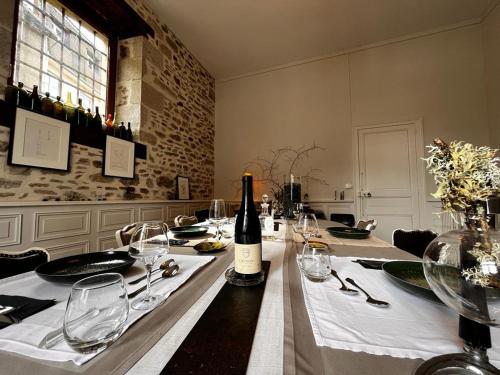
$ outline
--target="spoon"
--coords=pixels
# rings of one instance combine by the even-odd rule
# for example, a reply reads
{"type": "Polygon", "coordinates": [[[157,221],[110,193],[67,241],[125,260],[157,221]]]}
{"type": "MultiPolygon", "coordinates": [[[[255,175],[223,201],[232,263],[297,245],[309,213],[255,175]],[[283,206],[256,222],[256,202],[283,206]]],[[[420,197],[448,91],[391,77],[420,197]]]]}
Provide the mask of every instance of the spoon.
{"type": "Polygon", "coordinates": [[[345,285],[341,278],[340,278],[335,270],[331,269],[331,274],[338,279],[342,286],[338,289],[342,292],[346,294],[353,295],[355,295],[359,293],[358,290],[349,288],[345,285]]]}
{"type": "Polygon", "coordinates": [[[363,292],[367,297],[366,302],[374,306],[379,307],[387,307],[391,305],[387,302],[383,301],[374,299],[352,279],[350,278],[346,278],[347,282],[353,285],[363,292]]]}
{"type": "MultiPolygon", "coordinates": [[[[167,270],[168,268],[173,266],[176,265],[174,260],[170,258],[170,259],[167,260],[161,263],[158,269],[152,271],[151,274],[155,273],[162,270],[167,270]]],[[[130,285],[134,285],[145,279],[146,279],[147,275],[144,275],[128,283],[130,285]]]]}
{"type": "MultiPolygon", "coordinates": [[[[169,278],[175,276],[178,272],[180,267],[176,264],[163,271],[162,275],[158,278],[155,279],[151,281],[150,285],[151,285],[165,278],[169,278]]],[[[146,290],[147,286],[148,285],[144,285],[144,286],[133,292],[129,294],[128,295],[128,299],[133,298],[145,290],[146,290]]]]}

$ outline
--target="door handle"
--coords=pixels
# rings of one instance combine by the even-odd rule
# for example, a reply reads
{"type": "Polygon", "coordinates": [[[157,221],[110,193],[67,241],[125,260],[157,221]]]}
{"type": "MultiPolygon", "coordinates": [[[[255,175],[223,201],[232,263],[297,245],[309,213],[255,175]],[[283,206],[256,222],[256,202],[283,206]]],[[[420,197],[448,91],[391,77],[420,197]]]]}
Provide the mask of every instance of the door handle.
{"type": "Polygon", "coordinates": [[[371,198],[372,196],[371,192],[367,192],[365,195],[366,197],[371,198]]]}

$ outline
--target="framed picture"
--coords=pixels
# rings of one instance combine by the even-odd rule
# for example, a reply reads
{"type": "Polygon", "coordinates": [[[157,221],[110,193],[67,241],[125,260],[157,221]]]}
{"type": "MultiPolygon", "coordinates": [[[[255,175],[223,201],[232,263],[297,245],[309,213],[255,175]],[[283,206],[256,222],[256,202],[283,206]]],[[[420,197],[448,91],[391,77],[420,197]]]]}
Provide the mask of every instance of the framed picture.
{"type": "Polygon", "coordinates": [[[66,122],[55,119],[39,114],[19,108],[17,108],[15,123],[10,136],[8,163],[12,165],[24,166],[65,171],[69,171],[70,145],[70,124],[66,122]]]}
{"type": "Polygon", "coordinates": [[[103,176],[126,178],[133,179],[135,176],[135,143],[113,137],[108,135],[106,138],[106,142],[104,150],[103,176]]]}
{"type": "Polygon", "coordinates": [[[177,199],[180,200],[189,200],[190,198],[190,193],[189,178],[187,177],[181,176],[177,176],[176,179],[176,187],[177,199]]]}

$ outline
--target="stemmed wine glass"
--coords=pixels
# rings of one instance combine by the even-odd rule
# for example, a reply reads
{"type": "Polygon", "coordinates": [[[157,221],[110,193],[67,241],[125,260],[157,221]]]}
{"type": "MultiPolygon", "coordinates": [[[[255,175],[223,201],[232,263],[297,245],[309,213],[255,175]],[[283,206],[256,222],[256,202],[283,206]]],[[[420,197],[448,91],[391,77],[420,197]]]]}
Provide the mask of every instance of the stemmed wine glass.
{"type": "Polygon", "coordinates": [[[167,234],[168,227],[163,222],[157,221],[141,223],[137,229],[132,235],[129,247],[129,254],[133,257],[139,260],[145,264],[147,272],[147,288],[146,293],[142,299],[138,299],[131,304],[131,308],[138,310],[148,310],[157,306],[161,301],[161,296],[157,295],[151,295],[150,290],[151,272],[154,264],[160,257],[169,251],[169,244],[167,234]]]}
{"type": "Polygon", "coordinates": [[[293,213],[295,217],[295,219],[298,219],[302,213],[303,211],[303,203],[295,203],[293,206],[293,213]]]}
{"type": "Polygon", "coordinates": [[[224,223],[227,218],[226,214],[225,203],[223,199],[212,199],[209,214],[209,222],[216,225],[216,238],[220,240],[221,236],[220,225],[224,223]]]}
{"type": "Polygon", "coordinates": [[[293,225],[293,230],[301,235],[304,239],[306,245],[308,245],[310,237],[317,235],[319,232],[319,228],[315,214],[311,213],[304,213],[300,215],[297,223],[293,225]]]}

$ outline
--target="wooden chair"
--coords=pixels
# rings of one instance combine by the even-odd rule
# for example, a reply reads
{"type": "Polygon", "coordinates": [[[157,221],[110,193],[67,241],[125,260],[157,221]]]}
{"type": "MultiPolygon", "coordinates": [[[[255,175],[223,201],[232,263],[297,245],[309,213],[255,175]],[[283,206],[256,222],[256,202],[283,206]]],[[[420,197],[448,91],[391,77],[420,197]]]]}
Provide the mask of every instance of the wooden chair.
{"type": "Polygon", "coordinates": [[[192,216],[178,215],[178,216],[174,218],[174,223],[176,227],[183,226],[189,226],[198,223],[198,219],[194,216],[192,216]]]}
{"type": "Polygon", "coordinates": [[[204,210],[195,211],[195,217],[197,218],[198,222],[202,222],[208,220],[209,216],[209,209],[202,209],[204,210]]]}
{"type": "Polygon", "coordinates": [[[358,229],[363,229],[371,231],[375,230],[375,229],[377,225],[377,221],[375,220],[359,220],[355,227],[358,229]]]}
{"type": "Polygon", "coordinates": [[[393,245],[418,257],[422,258],[425,251],[430,242],[431,242],[436,238],[438,234],[430,230],[422,230],[406,231],[402,229],[396,229],[393,233],[392,239],[393,245]]]}
{"type": "Polygon", "coordinates": [[[0,253],[0,279],[31,271],[40,265],[49,261],[50,259],[50,255],[48,251],[43,248],[37,247],[33,247],[21,252],[11,253],[0,253]]]}
{"type": "Polygon", "coordinates": [[[353,227],[355,223],[355,220],[354,215],[350,214],[336,214],[332,213],[330,216],[330,220],[333,221],[343,224],[349,227],[353,227]]]}

